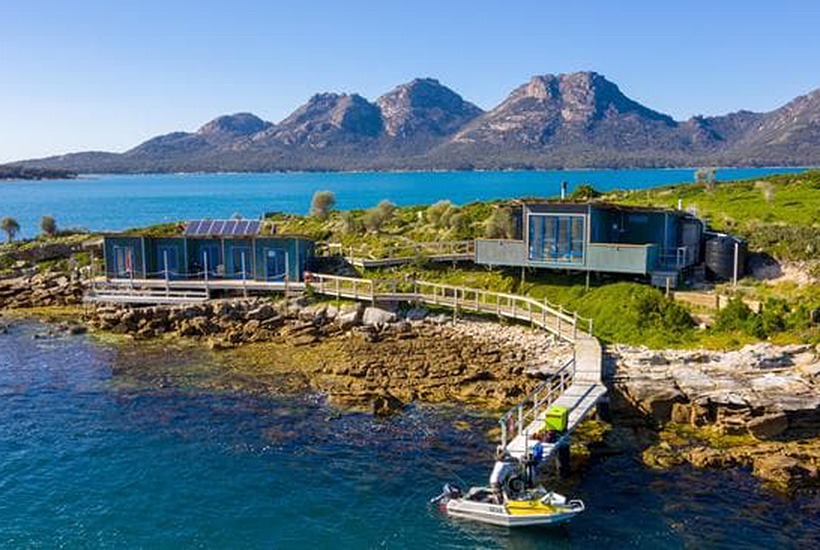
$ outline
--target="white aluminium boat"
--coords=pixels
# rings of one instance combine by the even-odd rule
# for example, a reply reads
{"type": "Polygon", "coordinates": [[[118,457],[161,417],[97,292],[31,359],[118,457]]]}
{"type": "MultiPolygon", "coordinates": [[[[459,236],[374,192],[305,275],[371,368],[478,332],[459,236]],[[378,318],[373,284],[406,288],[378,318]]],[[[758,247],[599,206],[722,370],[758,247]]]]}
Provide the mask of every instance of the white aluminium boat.
{"type": "Polygon", "coordinates": [[[474,487],[464,495],[455,487],[446,484],[443,494],[433,500],[450,516],[506,527],[543,526],[567,522],[585,510],[584,502],[577,500],[568,500],[563,496],[553,492],[548,492],[542,488],[534,489],[510,498],[503,492],[498,492],[486,487],[474,487]]]}

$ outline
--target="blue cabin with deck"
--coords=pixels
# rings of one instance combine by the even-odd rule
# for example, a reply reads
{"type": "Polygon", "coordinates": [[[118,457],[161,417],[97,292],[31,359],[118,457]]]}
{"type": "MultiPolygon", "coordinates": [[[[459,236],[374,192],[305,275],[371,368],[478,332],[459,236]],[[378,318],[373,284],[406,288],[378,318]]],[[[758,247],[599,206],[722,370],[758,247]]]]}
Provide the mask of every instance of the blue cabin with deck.
{"type": "Polygon", "coordinates": [[[516,234],[514,239],[477,239],[475,249],[476,263],[493,266],[510,266],[633,274],[649,276],[654,284],[675,286],[683,271],[701,262],[705,223],[684,211],[657,208],[625,206],[603,203],[577,203],[561,201],[525,200],[517,203],[514,208],[516,234]]]}
{"type": "Polygon", "coordinates": [[[244,220],[199,220],[186,223],[185,235],[159,237],[135,234],[112,234],[104,236],[105,276],[110,279],[169,279],[174,280],[227,279],[280,282],[284,281],[301,282],[315,251],[314,242],[306,237],[291,235],[260,235],[261,222],[244,220]]]}

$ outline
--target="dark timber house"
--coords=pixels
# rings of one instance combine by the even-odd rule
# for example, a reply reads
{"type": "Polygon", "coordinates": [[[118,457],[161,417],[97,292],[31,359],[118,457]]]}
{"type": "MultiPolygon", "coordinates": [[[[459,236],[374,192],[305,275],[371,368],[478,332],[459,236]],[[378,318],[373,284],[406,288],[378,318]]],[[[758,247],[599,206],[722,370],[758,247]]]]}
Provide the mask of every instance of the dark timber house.
{"type": "Polygon", "coordinates": [[[262,222],[254,220],[197,220],[186,223],[184,235],[159,237],[126,233],[105,235],[104,240],[105,269],[107,279],[138,279],[239,280],[279,282],[284,281],[300,282],[314,253],[314,242],[304,237],[289,235],[261,235],[262,222]]]}
{"type": "Polygon", "coordinates": [[[510,266],[633,274],[649,276],[654,284],[675,286],[684,271],[701,262],[705,225],[702,221],[683,211],[654,208],[625,206],[603,203],[579,203],[538,200],[525,200],[517,203],[514,211],[516,230],[515,238],[506,240],[476,240],[476,263],[495,266],[510,266]]]}

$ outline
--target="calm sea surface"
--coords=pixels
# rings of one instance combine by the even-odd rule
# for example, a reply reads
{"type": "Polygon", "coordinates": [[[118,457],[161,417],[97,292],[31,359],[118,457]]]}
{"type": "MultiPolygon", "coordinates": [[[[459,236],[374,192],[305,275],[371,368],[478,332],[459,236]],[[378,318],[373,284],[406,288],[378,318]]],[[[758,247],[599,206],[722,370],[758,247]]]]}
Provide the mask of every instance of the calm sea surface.
{"type": "MultiPolygon", "coordinates": [[[[445,198],[459,204],[477,200],[531,196],[554,196],[560,193],[560,182],[567,181],[572,186],[587,183],[601,190],[620,189],[636,189],[693,181],[693,170],[610,170],[604,171],[386,173],[341,173],[122,175],[88,176],[74,181],[0,182],[0,216],[15,216],[22,227],[22,237],[35,236],[39,231],[39,220],[44,215],[54,216],[61,227],[79,227],[95,230],[118,230],[155,223],[205,217],[226,218],[237,212],[251,219],[271,210],[302,214],[307,211],[312,193],[318,190],[330,190],[336,193],[339,209],[371,207],[384,198],[401,205],[428,204],[445,198]]],[[[742,179],[800,170],[780,169],[727,169],[718,171],[717,176],[720,180],[742,179]]]]}
{"type": "Polygon", "coordinates": [[[804,497],[791,500],[764,492],[745,472],[647,472],[633,456],[617,456],[597,461],[565,491],[586,501],[588,510],[571,525],[554,529],[515,531],[449,520],[425,504],[444,482],[483,483],[489,471],[492,451],[481,432],[494,422],[457,409],[414,408],[388,421],[361,414],[338,414],[313,395],[270,397],[225,388],[235,386],[205,350],[144,344],[117,347],[82,336],[34,340],[46,327],[35,321],[16,321],[9,334],[0,335],[0,548],[171,548],[312,548],[357,549],[380,548],[509,549],[620,548],[820,548],[820,499],[804,497]],[[469,421],[473,430],[455,430],[456,420],[469,421]]]}

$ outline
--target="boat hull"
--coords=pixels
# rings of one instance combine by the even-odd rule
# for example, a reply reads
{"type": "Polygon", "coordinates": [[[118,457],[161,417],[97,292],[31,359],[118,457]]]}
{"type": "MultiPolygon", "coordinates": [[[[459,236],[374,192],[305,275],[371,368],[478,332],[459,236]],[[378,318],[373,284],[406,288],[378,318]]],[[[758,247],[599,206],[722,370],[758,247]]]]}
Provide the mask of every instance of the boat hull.
{"type": "Polygon", "coordinates": [[[472,520],[499,526],[510,527],[543,526],[564,523],[570,520],[583,510],[564,507],[545,513],[538,513],[534,511],[525,513],[511,513],[505,505],[477,502],[461,499],[449,500],[446,506],[447,513],[452,517],[472,520]]]}

